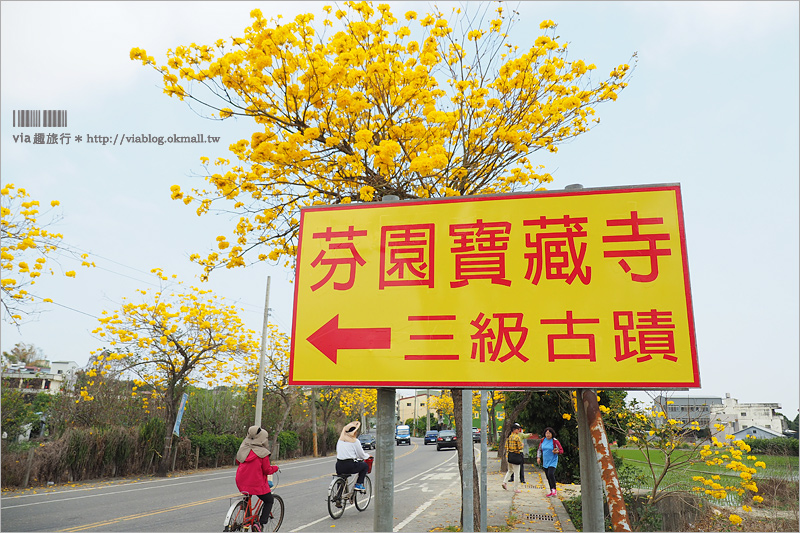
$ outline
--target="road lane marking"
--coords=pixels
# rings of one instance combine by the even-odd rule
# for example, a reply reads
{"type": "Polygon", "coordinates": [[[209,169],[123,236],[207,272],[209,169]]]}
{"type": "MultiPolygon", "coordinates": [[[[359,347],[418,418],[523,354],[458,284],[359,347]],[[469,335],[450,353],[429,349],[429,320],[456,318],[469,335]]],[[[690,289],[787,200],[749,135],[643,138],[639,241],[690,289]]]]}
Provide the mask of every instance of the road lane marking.
{"type": "Polygon", "coordinates": [[[231,498],[236,498],[240,494],[233,494],[179,505],[168,508],[126,516],[78,526],[64,529],[57,531],[69,532],[86,530],[119,523],[125,521],[138,519],[174,511],[186,509],[195,506],[214,502],[219,500],[231,498]]]}
{"type": "MultiPolygon", "coordinates": [[[[195,506],[214,502],[220,500],[233,498],[238,499],[242,495],[239,493],[227,495],[194,502],[190,502],[168,508],[116,518],[94,523],[76,526],[58,531],[79,531],[101,527],[126,521],[184,509],[195,506]]],[[[289,483],[281,484],[281,488],[313,481],[329,477],[329,475],[320,476],[296,481],[289,483]]],[[[29,506],[35,504],[25,504],[29,506]]]]}
{"type": "MultiPolygon", "coordinates": [[[[447,460],[400,483],[396,483],[394,493],[400,492],[413,487],[408,487],[398,488],[433,470],[445,466],[456,458],[456,456],[450,456],[447,460]]],[[[445,491],[450,489],[455,482],[453,482],[441,493],[428,502],[424,504],[408,518],[402,522],[406,524],[411,520],[417,516],[434,501],[440,497],[445,491]]],[[[325,520],[331,518],[327,515],[309,523],[299,526],[291,530],[291,532],[297,532],[317,524],[325,520]]],[[[415,447],[399,457],[404,457],[417,449],[419,445],[415,443],[415,447]]]]}
{"type": "Polygon", "coordinates": [[[410,515],[396,526],[393,529],[394,533],[400,531],[414,519],[418,516],[434,503],[438,499],[451,490],[451,489],[457,482],[457,480],[451,483],[443,490],[433,498],[425,502],[421,505],[410,515]]]}

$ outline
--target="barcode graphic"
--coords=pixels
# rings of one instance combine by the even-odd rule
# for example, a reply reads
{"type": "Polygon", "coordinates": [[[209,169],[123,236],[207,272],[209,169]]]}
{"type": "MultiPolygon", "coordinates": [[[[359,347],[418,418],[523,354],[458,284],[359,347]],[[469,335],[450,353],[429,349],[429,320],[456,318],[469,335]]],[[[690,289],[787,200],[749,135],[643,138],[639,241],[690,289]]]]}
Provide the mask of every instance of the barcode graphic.
{"type": "Polygon", "coordinates": [[[13,110],[13,127],[67,127],[67,110],[13,110]]]}

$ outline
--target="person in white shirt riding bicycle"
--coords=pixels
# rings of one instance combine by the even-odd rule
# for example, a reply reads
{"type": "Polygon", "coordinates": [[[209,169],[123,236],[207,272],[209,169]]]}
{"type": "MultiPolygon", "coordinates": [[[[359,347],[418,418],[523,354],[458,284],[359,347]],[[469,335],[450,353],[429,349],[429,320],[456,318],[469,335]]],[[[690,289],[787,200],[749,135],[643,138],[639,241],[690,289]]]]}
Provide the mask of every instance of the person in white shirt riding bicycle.
{"type": "Polygon", "coordinates": [[[358,474],[355,486],[356,490],[365,491],[364,482],[368,469],[368,465],[363,461],[370,457],[363,449],[357,437],[357,432],[361,425],[359,421],[355,421],[345,425],[336,446],[337,454],[336,471],[337,475],[352,474],[358,474]]]}

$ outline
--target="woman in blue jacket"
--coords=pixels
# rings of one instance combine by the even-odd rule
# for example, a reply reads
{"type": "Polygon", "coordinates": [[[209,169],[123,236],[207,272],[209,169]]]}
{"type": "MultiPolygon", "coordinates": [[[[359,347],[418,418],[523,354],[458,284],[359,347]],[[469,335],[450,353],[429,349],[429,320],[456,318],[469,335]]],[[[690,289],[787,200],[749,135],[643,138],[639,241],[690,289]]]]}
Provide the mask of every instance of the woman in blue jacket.
{"type": "Polygon", "coordinates": [[[548,427],[544,431],[544,436],[539,445],[537,453],[537,463],[545,470],[550,490],[545,496],[557,496],[556,482],[554,473],[558,463],[558,455],[563,453],[563,448],[559,442],[555,437],[555,433],[552,428],[548,427]]]}

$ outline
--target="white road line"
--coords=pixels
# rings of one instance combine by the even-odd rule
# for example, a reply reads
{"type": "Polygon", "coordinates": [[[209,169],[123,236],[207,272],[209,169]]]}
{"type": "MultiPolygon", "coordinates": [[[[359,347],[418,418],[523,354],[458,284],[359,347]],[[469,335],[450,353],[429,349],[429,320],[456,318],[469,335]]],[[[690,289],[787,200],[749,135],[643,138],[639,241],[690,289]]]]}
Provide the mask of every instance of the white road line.
{"type": "MultiPolygon", "coordinates": [[[[45,501],[28,503],[16,505],[4,505],[1,509],[7,509],[46,504],[65,501],[67,501],[105,496],[144,490],[149,490],[154,487],[142,487],[112,492],[108,492],[101,494],[88,495],[57,499],[49,499],[45,501]]],[[[172,484],[175,485],[180,485],[196,483],[209,481],[206,478],[201,480],[189,481],[172,484]]]]}
{"type": "MultiPolygon", "coordinates": [[[[399,492],[398,488],[431,471],[441,467],[454,460],[455,456],[451,456],[448,460],[438,465],[420,473],[396,485],[394,493],[399,492]]],[[[440,494],[424,504],[408,518],[401,523],[403,525],[414,518],[441,495],[440,494]]],[[[329,516],[325,516],[321,518],[291,530],[293,532],[299,531],[319,523],[329,518],[329,516]]],[[[444,491],[449,489],[452,484],[444,491]]],[[[404,488],[399,490],[406,490],[404,488]]]]}
{"type": "Polygon", "coordinates": [[[433,498],[427,501],[421,505],[410,515],[396,526],[393,529],[394,533],[400,531],[414,519],[423,512],[438,499],[446,493],[455,485],[457,481],[453,481],[443,490],[437,495],[433,498]]]}

